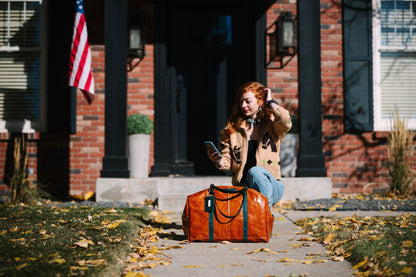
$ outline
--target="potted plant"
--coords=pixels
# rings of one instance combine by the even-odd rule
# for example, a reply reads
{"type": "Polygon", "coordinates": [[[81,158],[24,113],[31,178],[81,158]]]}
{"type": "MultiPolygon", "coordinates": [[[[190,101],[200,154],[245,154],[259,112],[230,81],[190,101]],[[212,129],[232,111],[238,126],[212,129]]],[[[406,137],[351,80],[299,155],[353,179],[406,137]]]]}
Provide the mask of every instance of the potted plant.
{"type": "Polygon", "coordinates": [[[150,141],[150,136],[153,130],[153,123],[148,116],[139,113],[135,113],[127,117],[128,144],[128,153],[129,157],[128,161],[129,165],[130,177],[134,178],[141,177],[148,177],[149,165],[150,141]]]}

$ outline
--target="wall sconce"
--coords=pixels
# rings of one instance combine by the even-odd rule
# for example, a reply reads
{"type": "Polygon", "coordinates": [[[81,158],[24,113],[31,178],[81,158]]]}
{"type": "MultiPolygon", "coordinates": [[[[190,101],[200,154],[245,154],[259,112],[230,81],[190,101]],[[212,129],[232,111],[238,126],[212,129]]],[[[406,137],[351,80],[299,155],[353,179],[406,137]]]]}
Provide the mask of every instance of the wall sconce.
{"type": "Polygon", "coordinates": [[[282,55],[294,55],[297,49],[296,44],[296,17],[289,12],[282,12],[278,18],[276,25],[277,29],[278,41],[278,52],[282,55]]]}
{"type": "Polygon", "coordinates": [[[129,29],[128,51],[127,53],[129,61],[130,70],[134,68],[143,59],[145,55],[145,48],[144,29],[143,25],[131,25],[129,29]],[[132,65],[132,61],[135,59],[139,59],[137,63],[133,66],[132,65]]]}
{"type": "Polygon", "coordinates": [[[296,20],[296,16],[291,14],[291,12],[282,12],[277,19],[272,25],[267,28],[266,34],[266,38],[269,42],[269,60],[266,66],[269,68],[276,68],[280,69],[290,62],[290,61],[295,55],[297,51],[297,40],[296,33],[297,27],[296,20]],[[281,63],[279,67],[269,67],[270,63],[271,64],[275,62],[281,63]],[[284,57],[290,57],[288,59],[284,57]]]}

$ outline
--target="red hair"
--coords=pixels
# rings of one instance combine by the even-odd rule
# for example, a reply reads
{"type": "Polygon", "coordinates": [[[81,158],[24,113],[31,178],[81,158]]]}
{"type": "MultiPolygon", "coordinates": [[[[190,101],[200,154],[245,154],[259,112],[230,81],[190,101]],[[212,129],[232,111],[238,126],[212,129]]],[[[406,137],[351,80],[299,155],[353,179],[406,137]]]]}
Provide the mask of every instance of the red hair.
{"type": "Polygon", "coordinates": [[[257,101],[262,103],[261,108],[256,116],[260,119],[260,122],[266,122],[269,118],[271,113],[270,109],[266,107],[265,94],[266,96],[265,86],[260,83],[256,82],[247,82],[240,87],[237,91],[236,96],[236,102],[232,110],[232,114],[231,114],[223,131],[228,135],[229,135],[239,129],[242,123],[246,118],[243,113],[240,104],[240,100],[243,94],[247,92],[252,92],[257,100],[257,101]]]}

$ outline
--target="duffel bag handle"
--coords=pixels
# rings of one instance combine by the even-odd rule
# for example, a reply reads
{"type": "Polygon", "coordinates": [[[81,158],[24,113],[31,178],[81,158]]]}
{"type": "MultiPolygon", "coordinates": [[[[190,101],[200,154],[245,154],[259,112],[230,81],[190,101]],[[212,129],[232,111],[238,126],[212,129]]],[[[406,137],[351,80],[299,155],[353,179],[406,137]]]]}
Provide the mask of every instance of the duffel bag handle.
{"type": "Polygon", "coordinates": [[[224,189],[214,186],[216,185],[211,184],[209,191],[209,195],[210,194],[214,196],[216,201],[227,201],[231,200],[240,196],[242,196],[242,201],[240,207],[236,213],[237,214],[235,214],[231,216],[224,214],[220,209],[214,202],[214,212],[217,219],[220,223],[226,224],[230,222],[235,218],[236,218],[241,211],[244,205],[245,199],[247,195],[247,187],[242,188],[244,189],[238,190],[224,189]],[[220,199],[216,197],[215,196],[215,190],[217,190],[224,193],[227,193],[236,194],[232,196],[232,197],[224,199],[220,199]],[[220,213],[223,216],[231,220],[225,222],[221,222],[218,218],[218,217],[216,213],[217,208],[220,213]]]}

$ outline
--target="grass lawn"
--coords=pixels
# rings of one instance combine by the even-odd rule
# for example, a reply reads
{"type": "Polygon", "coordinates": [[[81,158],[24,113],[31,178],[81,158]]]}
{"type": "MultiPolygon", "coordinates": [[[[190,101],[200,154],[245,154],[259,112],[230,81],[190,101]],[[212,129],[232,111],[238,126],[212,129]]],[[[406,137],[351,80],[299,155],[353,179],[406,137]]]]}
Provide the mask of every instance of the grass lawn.
{"type": "Polygon", "coordinates": [[[140,236],[139,228],[144,226],[144,222],[149,220],[149,210],[145,208],[107,208],[74,206],[66,207],[56,207],[33,205],[20,205],[14,206],[0,205],[0,276],[120,276],[124,268],[126,255],[131,252],[132,244],[137,245],[137,241],[140,236]]]}
{"type": "Polygon", "coordinates": [[[332,218],[318,217],[300,220],[295,223],[303,228],[305,233],[315,236],[317,241],[322,242],[334,258],[340,260],[346,259],[352,263],[354,269],[358,271],[356,275],[361,276],[416,276],[416,217],[408,214],[404,214],[396,217],[363,217],[332,218]]]}

